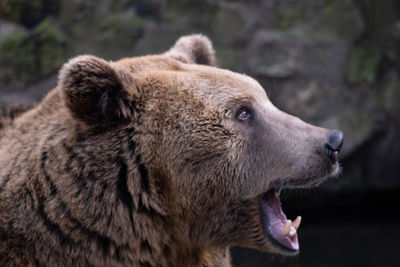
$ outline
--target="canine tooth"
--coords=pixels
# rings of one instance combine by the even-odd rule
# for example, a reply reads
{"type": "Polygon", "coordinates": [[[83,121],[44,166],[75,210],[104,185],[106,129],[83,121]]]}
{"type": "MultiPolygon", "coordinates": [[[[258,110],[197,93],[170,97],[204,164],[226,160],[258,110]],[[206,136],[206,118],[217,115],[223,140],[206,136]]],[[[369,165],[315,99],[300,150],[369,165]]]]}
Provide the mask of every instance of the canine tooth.
{"type": "Polygon", "coordinates": [[[287,220],[286,224],[282,227],[282,230],[283,232],[286,236],[290,234],[290,231],[292,227],[292,223],[291,220],[287,220]]]}
{"type": "Polygon", "coordinates": [[[289,236],[292,237],[296,234],[297,231],[296,230],[292,225],[290,228],[289,236]]]}
{"type": "Polygon", "coordinates": [[[297,216],[297,218],[293,221],[292,225],[297,231],[299,227],[301,222],[302,217],[301,216],[297,216]]]}

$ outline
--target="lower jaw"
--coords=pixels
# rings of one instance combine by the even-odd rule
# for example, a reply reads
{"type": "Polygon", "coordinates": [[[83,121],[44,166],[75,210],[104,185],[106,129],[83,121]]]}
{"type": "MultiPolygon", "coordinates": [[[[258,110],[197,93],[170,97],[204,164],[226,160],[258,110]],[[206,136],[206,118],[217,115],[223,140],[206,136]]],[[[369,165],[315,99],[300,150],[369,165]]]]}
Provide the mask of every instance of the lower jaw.
{"type": "Polygon", "coordinates": [[[261,221],[265,238],[272,244],[273,248],[277,253],[291,256],[295,255],[299,253],[298,237],[296,233],[290,236],[287,234],[285,235],[281,229],[287,220],[281,208],[280,202],[279,198],[274,190],[270,190],[260,196],[260,209],[261,221]]]}
{"type": "Polygon", "coordinates": [[[266,234],[268,239],[269,239],[272,244],[277,251],[277,253],[289,256],[294,256],[298,254],[299,254],[300,250],[298,249],[292,249],[287,247],[283,245],[275,239],[270,233],[266,234]]]}

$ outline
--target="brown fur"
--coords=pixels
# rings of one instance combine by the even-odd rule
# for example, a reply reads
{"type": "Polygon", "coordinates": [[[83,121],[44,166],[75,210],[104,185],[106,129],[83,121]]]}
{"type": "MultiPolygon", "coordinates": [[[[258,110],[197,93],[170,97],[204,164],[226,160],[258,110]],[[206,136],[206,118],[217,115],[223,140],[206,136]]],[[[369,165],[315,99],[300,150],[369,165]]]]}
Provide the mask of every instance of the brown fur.
{"type": "Polygon", "coordinates": [[[230,266],[228,247],[233,244],[274,252],[280,252],[263,233],[260,220],[258,196],[272,185],[312,184],[331,174],[334,170],[323,155],[326,130],[309,125],[274,108],[258,83],[249,77],[210,66],[201,66],[196,63],[215,65],[214,53],[209,40],[202,36],[197,35],[181,38],[172,49],[164,54],[108,62],[92,56],[83,56],[71,60],[61,69],[57,88],[50,92],[38,106],[6,124],[0,133],[0,265],[73,266],[230,266]],[[237,109],[250,105],[259,115],[254,127],[235,121],[237,109]]]}
{"type": "Polygon", "coordinates": [[[11,125],[14,119],[20,115],[28,110],[33,108],[36,105],[33,103],[0,103],[0,129],[7,126],[11,125]]]}

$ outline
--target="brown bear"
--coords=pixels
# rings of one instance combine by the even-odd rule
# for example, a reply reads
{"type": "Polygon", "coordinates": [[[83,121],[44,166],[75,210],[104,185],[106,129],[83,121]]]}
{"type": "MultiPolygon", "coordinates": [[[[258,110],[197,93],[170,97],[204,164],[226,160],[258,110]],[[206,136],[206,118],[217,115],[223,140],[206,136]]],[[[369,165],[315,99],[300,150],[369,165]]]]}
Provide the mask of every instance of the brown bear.
{"type": "MultiPolygon", "coordinates": [[[[343,137],[341,132],[312,126],[275,108],[258,82],[248,76],[217,68],[213,49],[209,40],[201,34],[183,37],[165,54],[130,58],[109,62],[93,56],[80,56],[69,61],[60,71],[58,85],[39,104],[23,114],[17,110],[15,118],[4,118],[0,134],[0,266],[230,266],[229,246],[236,245],[282,254],[295,255],[299,249],[296,231],[301,219],[288,221],[280,206],[279,193],[282,188],[314,186],[339,172],[338,157],[343,137]]],[[[3,117],[13,113],[3,111],[3,117]]]]}

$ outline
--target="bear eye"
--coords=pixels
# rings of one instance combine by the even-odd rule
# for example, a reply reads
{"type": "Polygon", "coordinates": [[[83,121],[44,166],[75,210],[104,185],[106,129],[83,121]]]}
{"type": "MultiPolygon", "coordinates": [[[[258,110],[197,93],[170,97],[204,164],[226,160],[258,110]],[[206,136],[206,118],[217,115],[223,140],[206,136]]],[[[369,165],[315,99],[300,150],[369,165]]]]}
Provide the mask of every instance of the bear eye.
{"type": "Polygon", "coordinates": [[[237,113],[236,118],[240,121],[244,121],[249,120],[252,116],[252,114],[249,108],[241,108],[237,113]]]}

